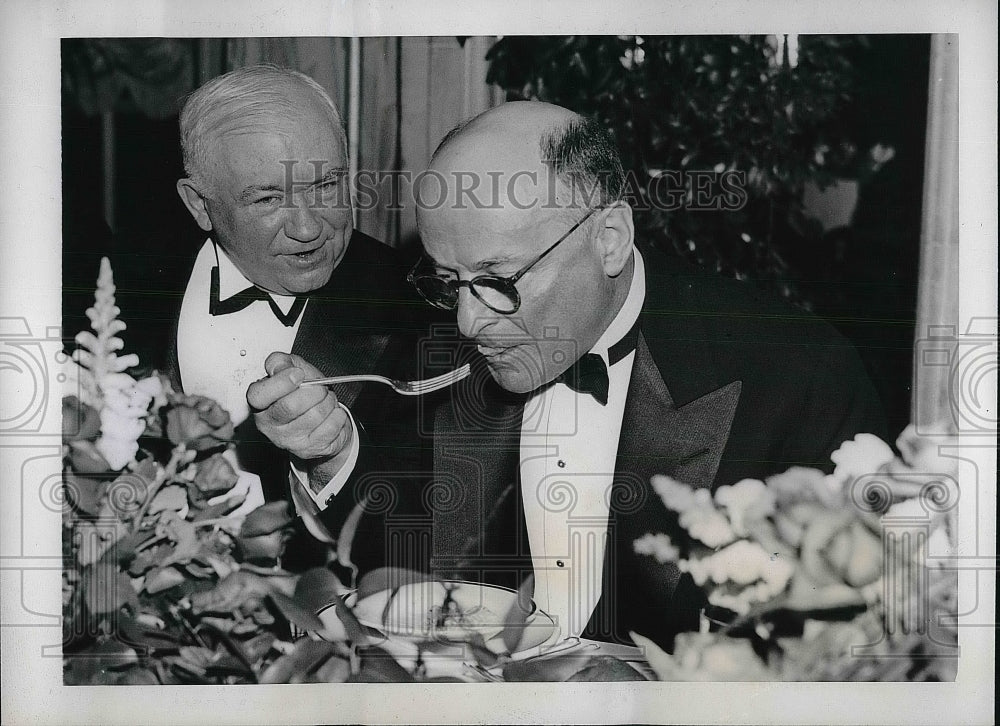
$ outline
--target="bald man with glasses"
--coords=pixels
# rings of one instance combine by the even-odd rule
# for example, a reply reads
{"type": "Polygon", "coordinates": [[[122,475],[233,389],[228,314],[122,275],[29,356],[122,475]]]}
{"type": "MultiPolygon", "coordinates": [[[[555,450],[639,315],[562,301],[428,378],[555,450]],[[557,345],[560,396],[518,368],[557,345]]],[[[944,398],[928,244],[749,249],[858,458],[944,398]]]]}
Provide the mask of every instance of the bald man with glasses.
{"type": "Polygon", "coordinates": [[[454,312],[461,339],[424,358],[430,376],[468,360],[474,369],[469,378],[424,400],[423,430],[431,435],[432,463],[422,479],[407,471],[415,487],[424,486],[424,510],[411,520],[428,535],[426,550],[407,555],[431,574],[514,587],[532,575],[534,602],[558,621],[563,635],[627,642],[631,630],[669,646],[675,633],[696,626],[703,599],[687,576],[633,550],[633,542],[648,532],[669,532],[677,521],[651,489],[650,477],[661,473],[707,490],[748,477],[762,478],[795,465],[828,467],[830,453],[857,432],[883,433],[881,406],[853,348],[826,324],[734,281],[720,279],[650,251],[637,250],[631,208],[623,199],[624,175],[613,143],[604,128],[565,109],[537,102],[516,102],[490,109],[447,136],[434,154],[425,183],[445,186],[440,204],[417,206],[417,222],[425,255],[407,277],[428,304],[454,312]],[[480,203],[468,203],[469,175],[481,183],[480,203]]]}

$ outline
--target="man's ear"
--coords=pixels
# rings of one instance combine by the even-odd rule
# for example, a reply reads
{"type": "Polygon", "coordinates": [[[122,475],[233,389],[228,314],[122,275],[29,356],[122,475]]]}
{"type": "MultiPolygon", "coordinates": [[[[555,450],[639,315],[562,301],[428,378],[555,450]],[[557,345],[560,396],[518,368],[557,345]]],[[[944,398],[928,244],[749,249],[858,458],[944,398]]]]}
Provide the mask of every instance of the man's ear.
{"type": "Polygon", "coordinates": [[[631,207],[626,201],[619,201],[614,203],[598,218],[601,225],[597,238],[603,266],[606,274],[610,277],[617,277],[624,269],[631,256],[634,242],[634,226],[631,207]]]}
{"type": "Polygon", "coordinates": [[[202,230],[208,232],[213,229],[207,210],[206,200],[193,181],[187,177],[177,180],[176,187],[177,191],[183,203],[202,230]]]}

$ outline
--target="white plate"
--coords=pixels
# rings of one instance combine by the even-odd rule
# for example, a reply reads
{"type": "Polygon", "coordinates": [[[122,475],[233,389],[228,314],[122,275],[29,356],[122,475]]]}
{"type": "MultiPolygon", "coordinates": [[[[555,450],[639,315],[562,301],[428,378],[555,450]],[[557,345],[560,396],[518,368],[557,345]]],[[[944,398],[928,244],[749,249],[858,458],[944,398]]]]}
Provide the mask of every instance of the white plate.
{"type": "MultiPolygon", "coordinates": [[[[413,643],[431,641],[445,643],[466,641],[473,632],[481,635],[488,648],[498,654],[507,652],[502,637],[506,615],[517,602],[518,594],[514,590],[485,584],[459,581],[431,581],[404,585],[396,590],[385,590],[362,599],[352,610],[362,624],[380,631],[389,639],[413,643]],[[449,588],[453,605],[445,611],[449,588]]],[[[529,602],[520,643],[512,657],[521,658],[535,654],[558,639],[559,629],[551,617],[529,602]]]]}

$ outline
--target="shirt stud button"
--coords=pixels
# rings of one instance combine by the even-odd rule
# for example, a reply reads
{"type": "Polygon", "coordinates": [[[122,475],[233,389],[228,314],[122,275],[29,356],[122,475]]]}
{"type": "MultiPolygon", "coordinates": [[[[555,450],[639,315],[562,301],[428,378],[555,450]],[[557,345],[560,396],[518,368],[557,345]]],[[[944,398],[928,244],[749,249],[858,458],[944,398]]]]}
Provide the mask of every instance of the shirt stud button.
{"type": "Polygon", "coordinates": [[[247,354],[247,351],[245,350],[240,350],[240,353],[239,351],[240,356],[244,356],[244,358],[247,354]]]}
{"type": "Polygon", "coordinates": [[[560,560],[557,560],[556,563],[557,567],[563,568],[565,565],[564,561],[560,560]]]}
{"type": "Polygon", "coordinates": [[[565,468],[567,463],[563,460],[558,460],[556,465],[560,468],[565,468]]]}

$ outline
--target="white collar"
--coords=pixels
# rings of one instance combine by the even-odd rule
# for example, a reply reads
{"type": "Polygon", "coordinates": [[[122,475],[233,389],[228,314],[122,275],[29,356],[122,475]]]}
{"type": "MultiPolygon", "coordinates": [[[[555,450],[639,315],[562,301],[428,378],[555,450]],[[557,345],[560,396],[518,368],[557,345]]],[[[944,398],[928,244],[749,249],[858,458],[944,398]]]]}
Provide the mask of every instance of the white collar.
{"type": "MultiPolygon", "coordinates": [[[[215,254],[216,264],[219,269],[219,300],[225,300],[255,284],[247,278],[243,274],[231,260],[225,252],[214,240],[210,240],[215,254]]],[[[289,312],[297,297],[267,292],[284,314],[289,312]]]]}
{"type": "Polygon", "coordinates": [[[645,275],[643,258],[637,249],[633,248],[633,254],[634,264],[631,283],[626,299],[618,313],[590,351],[601,355],[607,363],[609,348],[623,338],[633,326],[638,318],[643,306],[645,295],[645,275]]]}

